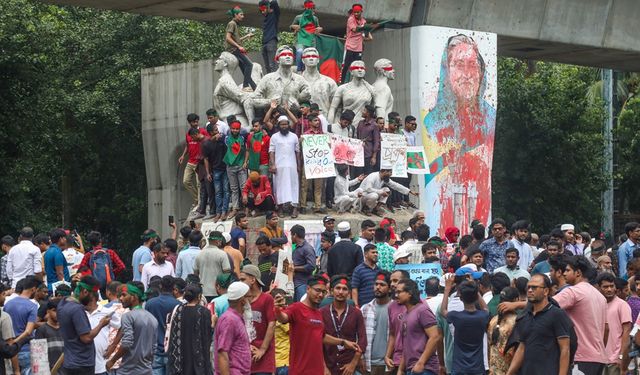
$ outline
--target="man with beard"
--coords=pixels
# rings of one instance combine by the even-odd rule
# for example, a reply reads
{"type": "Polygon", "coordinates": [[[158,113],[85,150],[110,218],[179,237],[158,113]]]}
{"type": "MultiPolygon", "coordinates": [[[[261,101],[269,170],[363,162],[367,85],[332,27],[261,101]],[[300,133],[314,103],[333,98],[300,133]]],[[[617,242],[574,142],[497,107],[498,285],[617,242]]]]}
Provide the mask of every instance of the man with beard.
{"type": "Polygon", "coordinates": [[[281,116],[278,120],[278,124],[280,131],[272,136],[269,148],[270,166],[269,170],[273,174],[274,190],[277,202],[279,206],[278,216],[284,216],[284,205],[293,205],[292,218],[296,218],[298,214],[299,190],[298,177],[301,167],[299,158],[300,148],[297,136],[289,131],[290,127],[290,120],[285,116],[281,116]]]}
{"type": "Polygon", "coordinates": [[[364,319],[368,345],[364,355],[364,360],[367,371],[372,375],[382,375],[386,374],[385,355],[388,343],[389,325],[389,317],[388,308],[391,301],[390,294],[390,274],[385,271],[380,271],[376,276],[376,280],[374,286],[374,295],[375,299],[362,307],[362,314],[364,319]]]}
{"type": "Polygon", "coordinates": [[[175,276],[173,264],[165,261],[169,252],[168,248],[161,243],[157,243],[153,248],[153,259],[143,266],[141,278],[143,284],[146,289],[152,277],[157,276],[161,277],[168,276],[175,276]]]}
{"type": "Polygon", "coordinates": [[[240,192],[247,180],[247,169],[249,154],[246,145],[246,137],[240,134],[241,122],[236,120],[230,123],[230,133],[226,138],[225,142],[227,149],[223,160],[227,167],[227,173],[230,185],[231,195],[230,205],[232,209],[227,218],[233,217],[238,211],[240,207],[240,192]]]}
{"type": "Polygon", "coordinates": [[[86,276],[77,282],[73,297],[68,297],[61,300],[58,305],[57,312],[61,335],[64,341],[64,361],[62,367],[65,374],[74,375],[93,375],[95,370],[95,349],[93,341],[103,328],[109,324],[112,315],[106,316],[100,320],[99,324],[92,329],[87,315],[86,308],[93,299],[97,299],[100,286],[98,280],[91,276],[86,276]]]}
{"type": "Polygon", "coordinates": [[[395,369],[399,367],[403,349],[402,334],[402,324],[406,310],[405,306],[404,306],[397,301],[396,287],[401,280],[407,279],[411,278],[409,274],[406,270],[395,270],[390,276],[391,301],[388,306],[389,326],[389,333],[385,361],[388,368],[395,369]]]}
{"type": "MultiPolygon", "coordinates": [[[[32,333],[36,327],[38,305],[33,303],[33,299],[40,284],[40,282],[33,276],[28,276],[16,283],[16,296],[5,303],[3,312],[10,315],[16,337],[31,337],[32,333]]],[[[28,343],[23,346],[18,354],[18,360],[21,368],[28,369],[31,367],[30,353],[30,347],[28,343]]],[[[6,340],[11,337],[5,337],[6,340]]]]}
{"type": "Polygon", "coordinates": [[[616,374],[627,374],[629,361],[628,357],[630,334],[633,325],[630,306],[622,299],[617,296],[616,279],[612,273],[605,272],[600,274],[596,279],[596,283],[600,291],[607,301],[607,313],[608,337],[605,348],[607,357],[607,362],[603,374],[611,375],[616,374]]]}
{"type": "MultiPolygon", "coordinates": [[[[367,348],[367,339],[365,331],[364,320],[361,311],[347,304],[347,300],[349,297],[349,281],[345,275],[337,275],[332,278],[330,283],[332,296],[334,297],[332,303],[321,308],[322,315],[326,334],[356,342],[360,348],[367,348]]],[[[345,349],[343,346],[324,345],[324,357],[326,366],[331,374],[344,373],[349,374],[355,372],[363,352],[345,349]]]]}
{"type": "Polygon", "coordinates": [[[386,202],[390,194],[391,189],[395,190],[403,194],[411,194],[417,197],[418,193],[411,190],[390,179],[392,173],[390,169],[382,169],[378,172],[372,172],[361,182],[360,189],[364,192],[361,201],[362,212],[367,215],[373,212],[375,214],[382,217],[383,215],[380,209],[386,202]]]}
{"type": "Polygon", "coordinates": [[[276,295],[275,300],[275,307],[276,319],[282,324],[290,323],[290,360],[289,375],[324,375],[325,366],[323,356],[318,357],[318,353],[322,353],[324,344],[337,346],[341,345],[344,349],[360,351],[357,343],[325,334],[322,312],[317,308],[327,292],[327,280],[321,276],[312,276],[307,283],[307,298],[302,302],[297,302],[284,309],[286,302],[283,295],[276,295]]]}
{"type": "Polygon", "coordinates": [[[157,339],[157,329],[158,323],[155,317],[149,312],[142,308],[142,303],[144,299],[144,287],[142,283],[133,281],[125,285],[122,289],[120,300],[125,308],[129,308],[130,311],[122,315],[121,327],[120,331],[122,335],[119,347],[112,358],[107,363],[106,367],[109,372],[114,364],[122,357],[122,362],[117,372],[120,375],[152,375],[153,349],[157,339]]]}
{"type": "Polygon", "coordinates": [[[143,232],[141,239],[143,240],[143,244],[139,248],[134,251],[132,258],[132,263],[133,281],[141,281],[141,274],[143,266],[148,262],[152,260],[151,253],[151,249],[160,239],[160,238],[156,231],[152,229],[148,229],[143,232]]]}

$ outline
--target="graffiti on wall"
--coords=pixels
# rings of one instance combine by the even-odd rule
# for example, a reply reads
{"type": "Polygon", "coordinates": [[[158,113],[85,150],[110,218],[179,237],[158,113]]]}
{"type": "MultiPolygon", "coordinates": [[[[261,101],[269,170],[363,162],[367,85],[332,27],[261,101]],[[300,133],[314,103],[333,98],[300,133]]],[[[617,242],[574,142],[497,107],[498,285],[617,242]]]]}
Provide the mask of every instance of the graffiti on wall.
{"type": "Polygon", "coordinates": [[[496,89],[496,34],[437,27],[423,27],[418,36],[424,46],[419,54],[420,77],[418,82],[424,82],[421,95],[422,141],[427,159],[428,173],[424,175],[423,208],[427,210],[428,225],[442,234],[447,227],[457,226],[464,233],[469,231],[469,224],[475,218],[486,224],[491,215],[491,172],[493,155],[497,96],[496,89]]]}

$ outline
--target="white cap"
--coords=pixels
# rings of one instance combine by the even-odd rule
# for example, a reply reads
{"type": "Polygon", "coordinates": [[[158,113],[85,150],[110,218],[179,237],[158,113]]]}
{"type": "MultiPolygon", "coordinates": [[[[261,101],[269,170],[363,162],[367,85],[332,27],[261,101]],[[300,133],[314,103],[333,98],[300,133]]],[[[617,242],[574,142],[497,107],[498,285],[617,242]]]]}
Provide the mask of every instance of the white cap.
{"type": "Polygon", "coordinates": [[[575,228],[573,224],[563,224],[560,229],[563,231],[571,230],[575,230],[575,228]]]}
{"type": "Polygon", "coordinates": [[[226,242],[227,244],[231,241],[231,237],[230,233],[226,232],[223,232],[222,234],[225,240],[225,244],[226,242]]]}
{"type": "Polygon", "coordinates": [[[227,292],[228,300],[233,301],[239,300],[241,298],[246,295],[249,290],[249,286],[243,282],[237,281],[238,282],[234,282],[228,287],[227,292]]]}
{"type": "Polygon", "coordinates": [[[342,232],[350,230],[350,225],[348,221],[343,221],[337,224],[337,231],[340,232],[342,232]]]}
{"type": "Polygon", "coordinates": [[[404,248],[401,246],[395,251],[393,257],[393,261],[395,262],[400,259],[403,258],[407,257],[411,255],[406,248],[404,248]]]}
{"type": "Polygon", "coordinates": [[[283,121],[290,122],[289,118],[287,116],[281,115],[280,117],[279,115],[277,122],[279,123],[283,121]]]}

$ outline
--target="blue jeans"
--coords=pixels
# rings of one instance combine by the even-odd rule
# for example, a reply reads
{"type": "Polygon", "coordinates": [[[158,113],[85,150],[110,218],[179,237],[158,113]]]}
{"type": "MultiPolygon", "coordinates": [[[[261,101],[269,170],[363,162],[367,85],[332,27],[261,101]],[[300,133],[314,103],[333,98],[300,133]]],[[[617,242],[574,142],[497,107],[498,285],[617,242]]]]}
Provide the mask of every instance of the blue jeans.
{"type": "Polygon", "coordinates": [[[295,301],[300,301],[305,294],[306,294],[307,286],[306,284],[301,284],[299,285],[295,285],[294,290],[295,290],[294,297],[295,301]]]}
{"type": "Polygon", "coordinates": [[[166,371],[168,360],[168,358],[166,354],[155,353],[152,365],[152,374],[155,375],[166,375],[166,371]]]}
{"type": "Polygon", "coordinates": [[[278,367],[277,366],[275,375],[288,375],[288,366],[284,366],[282,367],[278,367]]]}
{"type": "Polygon", "coordinates": [[[27,352],[19,352],[18,355],[18,360],[21,371],[20,370],[21,375],[31,375],[31,364],[30,351],[25,351],[27,352]]]}
{"type": "Polygon", "coordinates": [[[300,72],[304,71],[305,67],[304,62],[303,64],[302,58],[303,50],[307,47],[301,46],[297,46],[296,49],[296,58],[297,70],[300,72]]]}
{"type": "Polygon", "coordinates": [[[214,186],[215,194],[216,214],[223,214],[229,210],[230,191],[228,175],[227,175],[226,171],[218,170],[214,170],[213,182],[214,186]]]}

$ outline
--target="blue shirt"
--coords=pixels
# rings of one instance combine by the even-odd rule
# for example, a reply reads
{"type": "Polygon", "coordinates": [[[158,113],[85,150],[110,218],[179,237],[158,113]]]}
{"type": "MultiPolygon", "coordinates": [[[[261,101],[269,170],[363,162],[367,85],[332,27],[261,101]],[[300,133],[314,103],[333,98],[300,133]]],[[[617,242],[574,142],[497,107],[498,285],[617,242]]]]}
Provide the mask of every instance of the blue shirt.
{"type": "Polygon", "coordinates": [[[294,266],[305,266],[305,272],[295,272],[293,278],[294,286],[306,285],[314,270],[316,265],[316,258],[315,251],[311,245],[305,240],[302,245],[296,247],[293,252],[292,259],[294,266]]]}
{"type": "Polygon", "coordinates": [[[232,247],[239,250],[240,248],[239,239],[241,238],[245,240],[245,245],[246,243],[246,233],[239,227],[234,227],[231,231],[230,233],[231,239],[230,243],[232,247]]]}
{"type": "Polygon", "coordinates": [[[57,276],[56,269],[57,266],[63,266],[63,272],[64,280],[68,282],[70,278],[67,261],[62,251],[56,244],[52,244],[44,254],[44,260],[45,270],[47,278],[47,283],[49,291],[52,291],[52,283],[59,281],[57,276]]]}
{"type": "Polygon", "coordinates": [[[152,260],[151,251],[147,246],[142,245],[134,251],[132,259],[132,263],[133,281],[141,281],[141,273],[139,269],[139,265],[143,265],[152,260]]]}
{"type": "Polygon", "coordinates": [[[550,263],[546,260],[536,264],[532,270],[531,275],[540,274],[545,274],[551,271],[550,263]]]}
{"type": "Polygon", "coordinates": [[[479,247],[484,257],[486,269],[488,273],[493,273],[495,269],[505,265],[506,263],[505,258],[505,254],[506,250],[511,246],[510,242],[506,240],[500,245],[494,238],[490,238],[481,243],[479,247]]]}
{"type": "Polygon", "coordinates": [[[63,368],[72,369],[88,366],[95,366],[95,350],[93,342],[86,344],[80,340],[80,336],[91,331],[91,326],[84,306],[74,300],[67,297],[61,300],[57,308],[58,321],[60,326],[60,333],[64,341],[64,359],[63,368]]]}
{"type": "Polygon", "coordinates": [[[380,269],[377,265],[372,268],[363,262],[355,268],[352,276],[351,285],[352,289],[358,289],[358,306],[361,307],[373,300],[374,296],[374,290],[375,278],[380,269]]]}
{"type": "Polygon", "coordinates": [[[456,373],[481,374],[485,373],[483,347],[482,342],[488,325],[491,318],[488,312],[483,310],[478,310],[471,312],[463,310],[464,311],[449,311],[446,320],[454,326],[453,355],[452,373],[456,373]]]}
{"type": "Polygon", "coordinates": [[[224,294],[213,299],[212,301],[214,304],[215,312],[219,319],[228,309],[229,308],[228,295],[224,294]]]}
{"type": "Polygon", "coordinates": [[[188,275],[193,273],[194,263],[197,256],[201,251],[200,247],[194,246],[190,246],[186,249],[181,251],[178,255],[176,263],[176,277],[181,278],[185,280],[188,275]]]}
{"type": "Polygon", "coordinates": [[[157,297],[155,297],[147,301],[144,308],[153,315],[158,322],[157,335],[157,342],[156,353],[160,354],[164,354],[164,341],[167,317],[180,302],[170,293],[162,293],[157,297]]]}
{"type": "Polygon", "coordinates": [[[629,239],[618,248],[619,271],[619,275],[626,275],[626,270],[627,264],[633,257],[633,251],[639,246],[629,239]]]}
{"type": "Polygon", "coordinates": [[[263,27],[263,34],[262,43],[263,45],[272,40],[278,40],[277,35],[278,30],[277,30],[280,13],[280,9],[277,0],[271,0],[270,6],[273,12],[267,12],[266,16],[264,16],[263,27]]]}
{"type": "MultiPolygon", "coordinates": [[[[38,306],[33,302],[31,300],[21,296],[17,296],[5,304],[3,311],[11,316],[15,336],[17,337],[25,331],[27,324],[31,322],[35,323],[37,319],[38,306]]],[[[30,352],[30,347],[28,343],[22,347],[20,352],[30,352]]]]}

